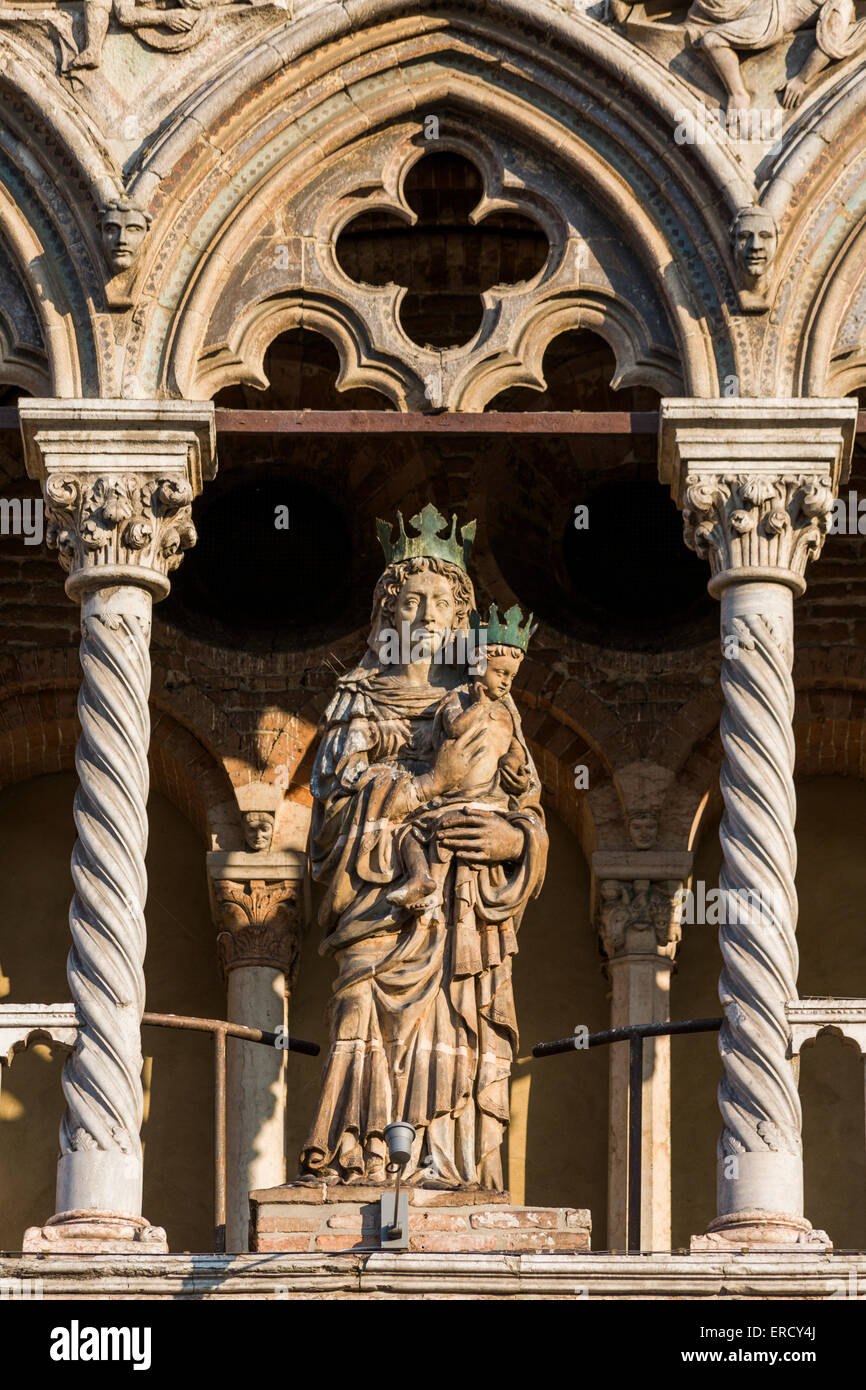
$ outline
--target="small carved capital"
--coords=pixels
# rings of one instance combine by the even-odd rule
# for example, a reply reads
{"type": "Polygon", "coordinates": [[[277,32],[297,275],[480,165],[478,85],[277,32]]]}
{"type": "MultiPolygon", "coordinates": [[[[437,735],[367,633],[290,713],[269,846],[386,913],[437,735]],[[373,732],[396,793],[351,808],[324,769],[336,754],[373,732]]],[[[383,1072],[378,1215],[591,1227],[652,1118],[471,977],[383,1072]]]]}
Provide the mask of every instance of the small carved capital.
{"type": "Polygon", "coordinates": [[[820,554],[831,518],[834,493],[848,477],[857,417],[857,401],[821,399],[764,400],[733,397],[710,400],[671,399],[662,401],[659,453],[660,479],[670,484],[672,496],[683,512],[686,543],[711,564],[710,592],[717,596],[731,583],[752,581],[785,584],[797,594],[804,592],[806,563],[820,554]]]}
{"type": "Polygon", "coordinates": [[[686,544],[710,563],[713,579],[760,578],[756,570],[785,575],[790,586],[801,593],[807,562],[820,554],[832,515],[833,489],[831,477],[797,473],[769,474],[763,472],[725,475],[690,473],[684,493],[683,518],[686,544]]]}
{"type": "MultiPolygon", "coordinates": [[[[181,564],[183,552],[195,545],[196,533],[191,517],[192,489],[187,479],[179,474],[154,478],[142,473],[100,475],[93,477],[54,473],[47,478],[43,487],[46,505],[46,544],[58,550],[60,563],[71,577],[83,577],[88,571],[105,569],[137,571],[167,582],[167,575],[181,564]]],[[[149,581],[146,587],[162,587],[154,581],[149,581]]]]}
{"type": "Polygon", "coordinates": [[[20,412],[28,473],[42,483],[46,506],[46,542],[58,551],[61,564],[68,574],[67,592],[78,599],[87,589],[135,583],[161,599],[169,592],[169,576],[196,539],[190,507],[203,482],[215,473],[213,407],[208,403],[167,402],[24,400],[20,412]]]}
{"type": "Polygon", "coordinates": [[[623,955],[653,955],[674,959],[681,936],[680,914],[682,883],[678,880],[653,881],[648,879],[623,880],[603,879],[599,885],[598,925],[604,950],[610,960],[623,955]]]}
{"type": "Polygon", "coordinates": [[[270,881],[251,879],[245,882],[218,878],[212,884],[217,933],[217,945],[223,973],[245,966],[266,966],[284,972],[290,992],[294,988],[304,928],[303,882],[296,880],[270,881]]]}

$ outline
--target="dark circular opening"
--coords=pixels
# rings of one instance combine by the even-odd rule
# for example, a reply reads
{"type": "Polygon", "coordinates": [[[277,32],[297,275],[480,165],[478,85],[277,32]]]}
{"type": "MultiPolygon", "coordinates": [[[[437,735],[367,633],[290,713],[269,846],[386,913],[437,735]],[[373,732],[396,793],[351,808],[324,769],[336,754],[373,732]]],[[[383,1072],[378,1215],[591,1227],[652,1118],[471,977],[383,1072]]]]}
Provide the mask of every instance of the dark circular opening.
{"type": "Polygon", "coordinates": [[[348,607],[353,539],[339,508],[319,490],[298,480],[268,479],[236,485],[209,499],[207,492],[196,502],[194,513],[199,539],[172,578],[172,593],[160,609],[160,616],[208,640],[234,648],[257,647],[289,649],[315,644],[331,635],[348,607]]]}
{"type": "Polygon", "coordinates": [[[567,526],[563,542],[563,557],[581,625],[604,645],[664,649],[711,637],[714,603],[707,593],[708,565],[684,545],[681,515],[665,491],[655,481],[625,480],[602,485],[585,500],[586,513],[576,513],[567,526]],[[585,519],[585,528],[574,524],[585,519]]]}

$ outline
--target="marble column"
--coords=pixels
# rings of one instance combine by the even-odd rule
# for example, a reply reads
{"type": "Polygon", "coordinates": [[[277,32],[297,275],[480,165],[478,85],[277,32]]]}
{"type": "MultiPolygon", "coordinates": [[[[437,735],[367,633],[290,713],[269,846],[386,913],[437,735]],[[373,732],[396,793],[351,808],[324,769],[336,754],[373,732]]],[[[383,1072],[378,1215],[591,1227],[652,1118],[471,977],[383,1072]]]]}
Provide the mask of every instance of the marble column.
{"type": "MultiPolygon", "coordinates": [[[[596,915],[611,985],[611,1028],[670,1021],[670,982],[681,932],[679,920],[681,897],[691,870],[692,854],[632,850],[628,851],[597,851],[593,856],[596,915]]],[[[643,1057],[641,1165],[641,1250],[668,1250],[671,1242],[670,1051],[670,1040],[666,1037],[644,1041],[643,1057]]],[[[609,1047],[608,1248],[626,1250],[628,1237],[628,1181],[629,1049],[624,1042],[609,1047]]]]}
{"type": "Polygon", "coordinates": [[[721,719],[723,816],[720,833],[723,854],[720,997],[725,1017],[719,1041],[723,1072],[718,1095],[723,1124],[718,1150],[717,1217],[692,1249],[826,1243],[804,1216],[801,1114],[786,1006],[796,999],[798,974],[793,715],[793,599],[804,592],[806,563],[821,552],[836,489],[847,479],[858,409],[855,400],[731,400],[663,400],[659,474],[684,512],[686,542],[711,564],[710,592],[721,601],[723,715],[721,719]]]}
{"type": "Polygon", "coordinates": [[[106,1253],[167,1250],[165,1233],[142,1216],[142,1064],[140,1026],[145,994],[144,981],[150,660],[151,605],[169,593],[169,576],[196,538],[191,516],[192,499],[215,470],[213,410],[211,403],[27,400],[19,402],[28,473],[43,482],[48,544],[58,549],[69,596],[81,604],[81,684],[78,705],[81,733],[75,756],[79,782],[73,809],[77,836],[72,858],[73,896],[69,915],[72,943],[66,972],[79,1023],[76,1044],[62,1072],[66,1108],[61,1127],[55,1216],[25,1234],[24,1250],[106,1253]]]}
{"type": "MultiPolygon", "coordinates": [[[[298,850],[213,852],[207,857],[219,957],[227,988],[227,1016],[229,1021],[271,1032],[290,1031],[290,1005],[298,968],[302,938],[308,918],[307,901],[306,856],[298,850]]],[[[286,1131],[287,1051],[229,1039],[227,1053],[227,1169],[226,1250],[239,1253],[248,1249],[250,1191],[284,1184],[287,1176],[286,1131]]],[[[256,812],[257,819],[263,820],[267,812],[256,812]]]]}

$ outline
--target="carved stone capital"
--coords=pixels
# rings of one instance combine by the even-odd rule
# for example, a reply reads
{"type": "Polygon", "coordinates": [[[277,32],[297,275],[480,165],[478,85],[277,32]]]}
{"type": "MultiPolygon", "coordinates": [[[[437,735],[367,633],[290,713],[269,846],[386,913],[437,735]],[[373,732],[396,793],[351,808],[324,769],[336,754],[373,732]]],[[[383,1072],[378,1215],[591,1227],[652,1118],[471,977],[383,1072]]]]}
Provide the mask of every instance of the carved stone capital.
{"type": "Polygon", "coordinates": [[[69,576],[65,589],[77,599],[89,588],[132,583],[145,588],[158,600],[169,592],[169,574],[180,565],[183,553],[196,542],[190,507],[204,480],[215,473],[215,437],[211,403],[166,402],[22,400],[20,414],[28,474],[42,482],[46,508],[46,541],[58,550],[60,561],[69,576]]]}
{"type": "Polygon", "coordinates": [[[673,960],[681,937],[680,917],[682,881],[678,879],[655,881],[648,879],[602,879],[599,884],[597,903],[597,921],[604,949],[609,959],[638,955],[662,957],[673,960]]]}
{"type": "Polygon", "coordinates": [[[784,583],[797,594],[804,592],[806,563],[820,553],[831,517],[833,498],[841,482],[847,480],[857,418],[856,400],[755,400],[727,398],[719,400],[666,400],[662,402],[659,463],[661,481],[670,483],[672,496],[683,512],[686,543],[711,564],[710,592],[717,596],[732,582],[751,581],[784,583]]]}
{"type": "Polygon", "coordinates": [[[267,966],[284,973],[290,992],[295,983],[305,922],[304,885],[300,880],[269,881],[252,879],[245,882],[232,879],[213,879],[212,887],[219,956],[223,973],[245,966],[267,966]]]}

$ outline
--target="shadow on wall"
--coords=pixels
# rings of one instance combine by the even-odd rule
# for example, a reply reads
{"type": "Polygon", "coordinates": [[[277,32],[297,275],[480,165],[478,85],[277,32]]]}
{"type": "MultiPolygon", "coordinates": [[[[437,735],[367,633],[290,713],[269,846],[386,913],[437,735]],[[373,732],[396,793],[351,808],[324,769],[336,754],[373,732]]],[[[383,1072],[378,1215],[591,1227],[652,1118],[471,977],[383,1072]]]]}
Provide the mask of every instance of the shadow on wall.
{"type": "MultiPolygon", "coordinates": [[[[866,859],[862,851],[862,828],[866,820],[866,785],[854,778],[808,777],[797,781],[799,863],[797,877],[799,904],[800,994],[866,997],[866,938],[863,931],[863,903],[866,898],[866,859]]],[[[855,1052],[836,1039],[823,1039],[802,1053],[800,1088],[804,1119],[805,1211],[813,1225],[827,1230],[838,1249],[866,1249],[866,1155],[864,1151],[863,1067],[855,1052]]],[[[699,1035],[672,1041],[673,1245],[687,1246],[691,1234],[702,1232],[715,1214],[715,1151],[720,1122],[715,1093],[721,1072],[716,1035],[699,1035]]],[[[720,1012],[717,989],[720,961],[716,926],[686,926],[671,997],[674,1018],[713,1016],[720,1012]]],[[[697,857],[694,877],[716,887],[721,858],[716,827],[708,831],[697,857]]]]}
{"type": "MultiPolygon", "coordinates": [[[[71,886],[69,859],[74,839],[72,805],[76,782],[73,773],[41,776],[0,791],[0,973],[8,982],[4,1002],[54,1002],[69,999],[64,967],[69,943],[67,918],[71,886]]],[[[209,1038],[147,1029],[144,1036],[145,1076],[145,1167],[144,1212],[151,1220],[166,1227],[172,1250],[212,1249],[212,1064],[209,1038]]],[[[218,976],[206,884],[203,848],[194,830],[167,800],[155,792],[150,797],[147,1005],[152,1010],[224,1017],[225,995],[218,976]]],[[[18,1249],[25,1226],[42,1222],[53,1212],[58,1128],[64,1106],[60,1082],[62,1055],[39,1045],[17,1056],[0,1092],[0,1249],[18,1249]]]]}

